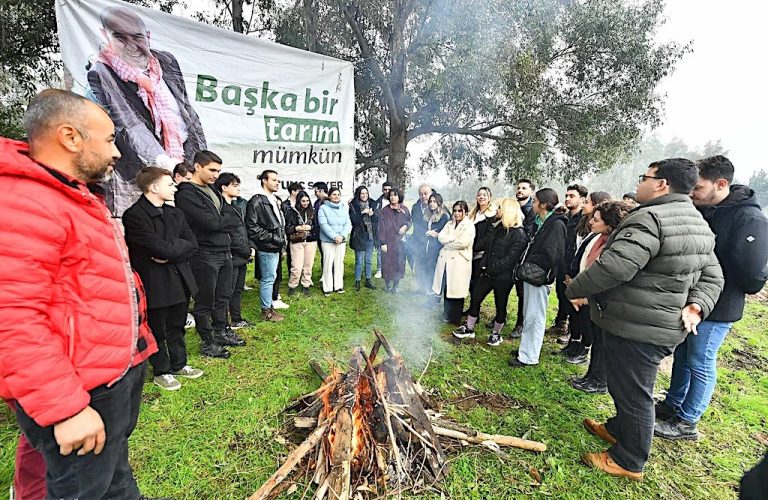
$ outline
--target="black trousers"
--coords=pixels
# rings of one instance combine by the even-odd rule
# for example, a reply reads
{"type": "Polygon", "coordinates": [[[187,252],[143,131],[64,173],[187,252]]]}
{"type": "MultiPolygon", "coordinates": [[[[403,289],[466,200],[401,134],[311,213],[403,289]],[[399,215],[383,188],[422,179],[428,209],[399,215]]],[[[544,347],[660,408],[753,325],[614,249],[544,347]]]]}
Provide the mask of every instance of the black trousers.
{"type": "Polygon", "coordinates": [[[158,345],[158,352],[149,357],[154,376],[158,376],[180,370],[187,364],[187,354],[185,340],[185,328],[186,318],[189,301],[166,307],[149,309],[147,313],[148,324],[158,345]]]}
{"type": "Polygon", "coordinates": [[[593,323],[592,324],[591,329],[593,340],[590,355],[590,362],[586,377],[603,384],[607,383],[606,374],[604,336],[602,329],[593,323]]]}
{"type": "Polygon", "coordinates": [[[483,301],[492,290],[493,292],[496,312],[494,321],[500,324],[506,323],[508,299],[513,285],[513,281],[506,281],[494,280],[486,276],[480,276],[477,281],[471,295],[470,308],[469,306],[468,315],[478,317],[480,312],[480,308],[483,301]]]}
{"type": "Polygon", "coordinates": [[[230,252],[207,251],[201,250],[190,260],[191,267],[196,279],[199,289],[195,298],[193,312],[198,333],[203,341],[210,342],[214,331],[219,332],[225,330],[227,323],[227,314],[229,301],[232,294],[233,284],[232,258],[230,252]]]}
{"type": "Polygon", "coordinates": [[[280,287],[282,283],[283,254],[281,251],[279,255],[275,280],[273,284],[273,290],[272,297],[273,301],[278,300],[279,292],[280,287]]]}
{"type": "Polygon", "coordinates": [[[233,290],[232,295],[229,301],[229,313],[232,324],[243,320],[242,316],[241,299],[242,293],[244,289],[247,270],[247,263],[239,266],[233,267],[233,290]]]}
{"type": "Polygon", "coordinates": [[[558,273],[555,285],[556,294],[558,301],[558,309],[555,321],[557,323],[565,322],[575,311],[574,311],[570,302],[565,294],[566,290],[566,286],[564,282],[565,276],[566,275],[558,273]]]}
{"type": "Polygon", "coordinates": [[[447,271],[444,271],[443,276],[442,290],[443,292],[443,317],[452,324],[457,326],[461,325],[461,320],[464,303],[464,298],[447,298],[447,271]]]}
{"type": "Polygon", "coordinates": [[[18,425],[33,447],[43,454],[46,466],[47,499],[106,499],[137,500],[141,496],[128,460],[128,440],[137,423],[146,368],[146,362],[132,368],[112,387],[101,386],[92,390],[90,406],[100,415],[105,427],[106,439],[103,451],[97,456],[92,452],[79,457],[76,450],[66,456],[61,455],[54,434],[54,426],[41,427],[27,415],[21,406],[17,405],[16,413],[18,425]]]}
{"type": "Polygon", "coordinates": [[[524,289],[522,281],[518,280],[515,284],[515,288],[516,294],[518,298],[518,304],[516,321],[515,326],[519,326],[522,327],[523,323],[524,301],[524,295],[523,291],[524,289]]]}
{"type": "Polygon", "coordinates": [[[608,420],[605,424],[607,431],[617,439],[617,443],[608,449],[608,453],[617,464],[629,471],[641,472],[650,454],[655,418],[653,391],[660,361],[673,352],[673,348],[637,342],[603,331],[603,338],[608,389],[616,408],[616,415],[608,420]]]}
{"type": "Polygon", "coordinates": [[[570,327],[571,339],[572,341],[579,340],[585,348],[592,346],[594,341],[593,328],[596,327],[591,320],[589,306],[583,306],[577,311],[572,311],[570,315],[570,327]]]}

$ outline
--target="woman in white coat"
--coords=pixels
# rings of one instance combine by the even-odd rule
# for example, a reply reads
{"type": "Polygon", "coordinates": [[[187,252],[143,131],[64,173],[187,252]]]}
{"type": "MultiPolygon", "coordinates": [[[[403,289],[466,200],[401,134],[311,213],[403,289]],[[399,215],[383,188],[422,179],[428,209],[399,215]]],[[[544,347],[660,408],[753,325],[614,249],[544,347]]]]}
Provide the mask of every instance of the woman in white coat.
{"type": "Polygon", "coordinates": [[[467,215],[469,210],[466,201],[458,201],[453,204],[452,218],[439,233],[438,240],[443,246],[440,252],[435,270],[432,287],[434,294],[444,295],[444,306],[443,315],[445,321],[458,326],[461,322],[464,299],[469,292],[472,269],[472,247],[475,236],[475,227],[471,219],[467,215]]]}

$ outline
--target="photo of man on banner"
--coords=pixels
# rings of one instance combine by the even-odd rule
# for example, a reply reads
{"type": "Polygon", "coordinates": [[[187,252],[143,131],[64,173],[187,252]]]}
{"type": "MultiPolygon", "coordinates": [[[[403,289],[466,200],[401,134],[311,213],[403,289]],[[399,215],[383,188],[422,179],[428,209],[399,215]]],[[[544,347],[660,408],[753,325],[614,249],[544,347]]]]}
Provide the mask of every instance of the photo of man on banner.
{"type": "Polygon", "coordinates": [[[90,91],[85,94],[106,109],[115,125],[117,146],[122,155],[115,168],[113,178],[106,183],[108,205],[114,216],[120,216],[141,194],[134,181],[137,172],[144,166],[152,164],[171,170],[183,160],[191,160],[198,151],[207,149],[207,143],[199,117],[190,103],[178,61],[171,53],[150,49],[150,33],[141,17],[127,7],[106,7],[100,14],[101,32],[104,41],[87,75],[90,91]]]}

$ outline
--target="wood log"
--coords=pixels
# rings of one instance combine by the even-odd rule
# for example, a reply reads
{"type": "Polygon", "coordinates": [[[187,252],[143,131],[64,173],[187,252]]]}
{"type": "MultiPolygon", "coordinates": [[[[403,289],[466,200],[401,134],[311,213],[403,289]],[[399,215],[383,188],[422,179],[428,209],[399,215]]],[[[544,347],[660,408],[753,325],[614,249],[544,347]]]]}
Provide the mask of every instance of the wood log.
{"type": "Polygon", "coordinates": [[[382,332],[374,328],[374,333],[378,340],[385,349],[389,356],[399,356],[399,353],[395,350],[384,336],[382,332]]]}
{"type": "Polygon", "coordinates": [[[302,458],[317,445],[327,430],[327,425],[323,425],[318,428],[288,456],[281,466],[255,493],[248,498],[248,500],[265,500],[275,488],[278,485],[284,480],[302,458]]]}
{"type": "Polygon", "coordinates": [[[514,447],[530,451],[538,452],[542,452],[546,451],[546,445],[542,443],[504,435],[491,435],[476,431],[476,436],[471,436],[463,432],[436,426],[432,426],[434,432],[438,435],[459,440],[463,440],[473,444],[481,444],[486,441],[491,441],[501,446],[505,446],[514,447]]]}
{"type": "Polygon", "coordinates": [[[294,427],[304,429],[309,429],[317,427],[318,419],[315,417],[305,417],[295,416],[293,420],[294,427]]]}
{"type": "Polygon", "coordinates": [[[429,465],[434,476],[438,481],[444,477],[447,458],[434,431],[416,390],[413,384],[413,378],[399,355],[394,355],[382,362],[380,368],[386,375],[387,386],[391,403],[402,404],[411,418],[410,424],[417,433],[432,443],[433,450],[425,449],[429,465]]]}
{"type": "Polygon", "coordinates": [[[318,361],[314,360],[310,360],[309,363],[310,366],[315,373],[321,380],[325,381],[328,377],[328,373],[323,370],[318,361]]]}

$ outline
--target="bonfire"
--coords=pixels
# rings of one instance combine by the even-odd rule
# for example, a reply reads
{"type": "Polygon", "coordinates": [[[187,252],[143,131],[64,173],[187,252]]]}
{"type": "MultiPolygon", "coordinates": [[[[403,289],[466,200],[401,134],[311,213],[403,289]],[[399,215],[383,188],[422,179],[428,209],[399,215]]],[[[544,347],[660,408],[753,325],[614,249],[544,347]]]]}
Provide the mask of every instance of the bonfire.
{"type": "Polygon", "coordinates": [[[310,434],[288,456],[279,468],[248,500],[273,498],[290,487],[296,490],[296,481],[286,481],[298,468],[310,479],[306,487],[314,486],[314,498],[331,500],[370,497],[397,496],[406,491],[439,490],[441,481],[449,471],[446,451],[473,445],[483,446],[503,455],[499,447],[515,447],[536,452],[546,451],[543,443],[509,436],[485,434],[448,420],[435,410],[422,386],[412,377],[401,356],[379,331],[375,331],[376,340],[369,354],[360,347],[355,348],[346,373],[334,367],[330,374],[325,374],[316,362],[311,364],[324,381],[319,389],[300,398],[286,409],[292,416],[292,427],[310,434]],[[378,351],[383,347],[387,356],[377,364],[378,351]]]}

